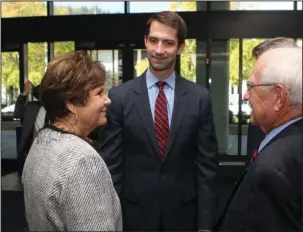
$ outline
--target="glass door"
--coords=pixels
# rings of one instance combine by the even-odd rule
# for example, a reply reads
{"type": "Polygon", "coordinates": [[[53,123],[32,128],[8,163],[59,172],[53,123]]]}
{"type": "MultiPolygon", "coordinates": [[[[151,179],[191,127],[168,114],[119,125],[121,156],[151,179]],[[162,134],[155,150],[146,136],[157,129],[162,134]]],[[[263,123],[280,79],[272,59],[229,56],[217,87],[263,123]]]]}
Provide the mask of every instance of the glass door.
{"type": "Polygon", "coordinates": [[[112,50],[88,50],[88,54],[92,57],[93,60],[98,61],[102,63],[106,71],[106,77],[107,75],[106,82],[106,90],[108,93],[108,90],[115,86],[120,85],[122,82],[122,72],[123,74],[122,65],[122,57],[123,53],[122,50],[114,49],[110,49],[112,50]]]}

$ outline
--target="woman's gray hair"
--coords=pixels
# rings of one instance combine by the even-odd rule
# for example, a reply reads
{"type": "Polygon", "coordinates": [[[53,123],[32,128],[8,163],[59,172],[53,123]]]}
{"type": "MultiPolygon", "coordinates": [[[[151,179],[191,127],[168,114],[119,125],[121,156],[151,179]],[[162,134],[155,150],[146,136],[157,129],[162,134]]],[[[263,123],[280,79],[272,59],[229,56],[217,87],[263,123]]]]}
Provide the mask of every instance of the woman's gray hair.
{"type": "Polygon", "coordinates": [[[295,48],[279,48],[275,49],[265,52],[263,56],[267,56],[266,59],[267,61],[261,76],[262,83],[280,83],[286,88],[289,98],[291,105],[298,105],[302,107],[302,48],[297,47],[295,48]]]}

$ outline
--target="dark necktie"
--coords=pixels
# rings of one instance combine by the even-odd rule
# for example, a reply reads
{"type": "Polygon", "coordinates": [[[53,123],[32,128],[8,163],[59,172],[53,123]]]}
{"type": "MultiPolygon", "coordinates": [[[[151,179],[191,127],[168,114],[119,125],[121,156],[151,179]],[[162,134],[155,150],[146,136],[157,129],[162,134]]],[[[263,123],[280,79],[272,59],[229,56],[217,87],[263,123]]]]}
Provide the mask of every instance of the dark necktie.
{"type": "Polygon", "coordinates": [[[156,100],[155,109],[155,128],[158,145],[161,157],[163,158],[165,153],[169,132],[169,124],[168,117],[167,104],[167,100],[163,89],[166,83],[161,81],[157,82],[157,84],[159,88],[159,93],[156,100]]]}

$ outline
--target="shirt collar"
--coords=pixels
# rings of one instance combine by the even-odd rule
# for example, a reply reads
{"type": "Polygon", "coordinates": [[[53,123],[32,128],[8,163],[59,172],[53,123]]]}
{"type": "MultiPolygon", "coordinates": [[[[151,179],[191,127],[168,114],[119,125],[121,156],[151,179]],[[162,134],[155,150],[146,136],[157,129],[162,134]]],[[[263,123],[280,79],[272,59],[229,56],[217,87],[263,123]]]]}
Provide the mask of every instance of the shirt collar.
{"type": "Polygon", "coordinates": [[[269,132],[261,143],[258,151],[259,153],[265,146],[268,143],[278,134],[287,127],[292,124],[301,119],[303,118],[301,117],[294,119],[283,124],[276,128],[275,128],[269,132]]]}
{"type": "MultiPolygon", "coordinates": [[[[156,83],[160,80],[150,71],[149,67],[146,73],[146,77],[147,87],[148,89],[156,85],[156,83]]],[[[170,88],[175,89],[175,81],[176,77],[175,72],[172,72],[172,73],[168,78],[164,80],[170,88]]]]}

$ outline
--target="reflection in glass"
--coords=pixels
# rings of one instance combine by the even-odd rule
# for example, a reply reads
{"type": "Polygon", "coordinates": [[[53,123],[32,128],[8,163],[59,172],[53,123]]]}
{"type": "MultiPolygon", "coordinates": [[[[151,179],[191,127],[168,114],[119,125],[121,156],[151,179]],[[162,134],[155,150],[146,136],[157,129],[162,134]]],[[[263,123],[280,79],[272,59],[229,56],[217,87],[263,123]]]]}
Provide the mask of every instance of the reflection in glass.
{"type": "Polygon", "coordinates": [[[55,57],[63,55],[74,51],[75,49],[75,43],[72,41],[69,41],[65,42],[55,42],[54,45],[54,55],[55,57]]]}
{"type": "Polygon", "coordinates": [[[179,11],[177,12],[186,11],[196,11],[196,2],[194,1],[189,1],[185,2],[181,1],[169,1],[161,2],[163,1],[154,2],[150,2],[146,1],[142,2],[132,1],[130,3],[130,13],[144,13],[153,12],[168,11],[166,10],[173,11],[179,11]]]}
{"type": "Polygon", "coordinates": [[[124,13],[124,3],[123,1],[117,2],[118,1],[104,2],[83,2],[85,1],[81,2],[54,1],[54,15],[76,15],[97,14],[109,14],[120,13],[124,13]]]}
{"type": "Polygon", "coordinates": [[[35,86],[39,84],[40,84],[42,78],[46,70],[47,62],[47,43],[28,43],[28,78],[32,83],[35,86]]]}
{"type": "Polygon", "coordinates": [[[112,87],[120,85],[122,82],[122,51],[118,50],[89,50],[88,52],[92,58],[93,60],[101,62],[105,68],[106,72],[106,91],[107,93],[112,87]]]}
{"type": "Polygon", "coordinates": [[[258,1],[250,1],[246,2],[242,1],[231,1],[230,4],[230,10],[293,10],[294,8],[294,3],[291,1],[272,2],[258,1]]]}
{"type": "Polygon", "coordinates": [[[22,1],[17,2],[13,2],[9,1],[11,2],[2,2],[1,5],[1,14],[3,18],[14,17],[24,17],[41,16],[45,16],[47,15],[47,11],[46,2],[39,1],[25,2],[20,2],[22,1]]]}

